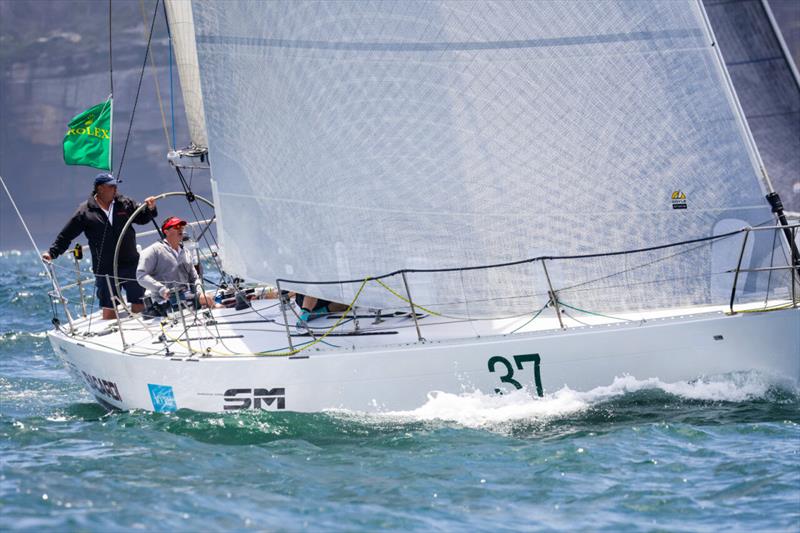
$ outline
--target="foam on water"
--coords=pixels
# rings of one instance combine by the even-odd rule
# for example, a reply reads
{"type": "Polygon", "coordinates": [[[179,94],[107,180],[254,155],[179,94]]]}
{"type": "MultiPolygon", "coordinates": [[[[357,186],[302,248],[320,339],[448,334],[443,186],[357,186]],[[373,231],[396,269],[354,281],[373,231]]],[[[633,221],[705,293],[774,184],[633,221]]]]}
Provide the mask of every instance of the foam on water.
{"type": "Polygon", "coordinates": [[[526,390],[500,395],[477,392],[458,394],[431,392],[425,405],[413,410],[388,412],[378,415],[404,421],[423,421],[440,420],[451,421],[468,428],[482,428],[500,423],[527,420],[545,421],[573,415],[595,406],[630,394],[648,390],[659,390],[683,399],[716,402],[741,402],[765,397],[776,384],[775,380],[755,372],[745,372],[686,382],[666,383],[657,378],[639,380],[631,376],[617,377],[610,385],[596,388],[586,392],[575,391],[566,386],[561,389],[542,398],[532,397],[526,390]]]}

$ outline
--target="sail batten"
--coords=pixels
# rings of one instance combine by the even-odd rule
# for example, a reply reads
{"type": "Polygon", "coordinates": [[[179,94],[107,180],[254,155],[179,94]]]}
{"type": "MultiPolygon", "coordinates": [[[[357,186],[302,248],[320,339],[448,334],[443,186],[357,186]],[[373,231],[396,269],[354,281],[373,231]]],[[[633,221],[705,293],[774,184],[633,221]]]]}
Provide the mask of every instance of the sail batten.
{"type": "MultiPolygon", "coordinates": [[[[772,219],[741,119],[698,2],[625,0],[601,2],[402,2],[384,1],[274,2],[194,0],[193,7],[215,191],[223,223],[221,252],[227,271],[266,283],[277,278],[316,280],[359,279],[408,268],[432,269],[505,262],[542,255],[554,256],[629,249],[711,235],[732,224],[757,226],[772,219]]],[[[574,293],[581,303],[641,308],[711,301],[717,282],[709,279],[710,265],[722,262],[709,247],[702,252],[644,262],[655,266],[633,270],[623,276],[633,296],[574,293]],[[676,273],[704,275],[706,279],[673,287],[651,280],[674,278],[676,273]],[[652,281],[652,296],[638,288],[652,281]]],[[[469,313],[497,313],[517,293],[547,295],[540,270],[528,267],[462,276],[422,276],[410,281],[414,298],[432,305],[475,298],[469,313]]],[[[570,287],[613,266],[586,263],[553,267],[554,288],[570,287]]],[[[389,291],[370,286],[360,295],[361,304],[384,308],[402,303],[389,291]]],[[[349,299],[358,287],[306,286],[293,289],[335,300],[349,299]]],[[[767,261],[772,247],[758,245],[752,261],[767,261]]],[[[763,284],[754,281],[748,286],[755,295],[763,284]]]]}

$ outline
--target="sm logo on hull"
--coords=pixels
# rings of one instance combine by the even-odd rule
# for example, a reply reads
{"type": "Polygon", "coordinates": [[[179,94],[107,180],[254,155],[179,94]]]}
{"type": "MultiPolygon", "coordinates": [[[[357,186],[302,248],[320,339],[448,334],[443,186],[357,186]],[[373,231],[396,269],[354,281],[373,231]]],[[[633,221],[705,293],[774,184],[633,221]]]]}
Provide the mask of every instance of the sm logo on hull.
{"type": "Polygon", "coordinates": [[[285,388],[280,388],[266,389],[264,388],[246,389],[229,389],[225,391],[224,396],[225,405],[223,410],[261,409],[265,410],[275,404],[275,409],[280,410],[285,409],[285,388]]]}

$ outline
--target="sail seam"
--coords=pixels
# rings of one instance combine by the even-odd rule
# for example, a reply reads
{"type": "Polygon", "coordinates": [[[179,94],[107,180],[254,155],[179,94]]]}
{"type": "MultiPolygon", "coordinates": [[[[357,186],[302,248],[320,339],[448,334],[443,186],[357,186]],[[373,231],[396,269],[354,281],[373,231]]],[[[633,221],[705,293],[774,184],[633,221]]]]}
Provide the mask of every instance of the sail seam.
{"type": "Polygon", "coordinates": [[[601,44],[623,42],[648,41],[681,38],[703,38],[703,32],[695,29],[676,29],[651,32],[638,32],[575,36],[567,37],[496,41],[424,42],[408,42],[402,43],[380,42],[327,41],[307,40],[277,39],[250,37],[197,35],[197,43],[217,45],[235,45],[271,48],[282,48],[328,50],[413,52],[424,51],[456,51],[514,49],[601,44]]]}
{"type": "MultiPolygon", "coordinates": [[[[328,209],[339,210],[366,211],[365,212],[410,214],[441,217],[446,216],[478,216],[485,217],[489,213],[475,212],[417,211],[394,209],[387,207],[369,207],[358,205],[343,205],[305,200],[298,200],[279,197],[262,196],[258,195],[237,193],[219,192],[220,197],[242,198],[320,207],[328,209]]],[[[673,213],[674,211],[671,207],[660,210],[615,211],[585,212],[587,216],[604,215],[623,215],[628,216],[633,213],[638,214],[644,214],[673,213]]],[[[716,208],[701,208],[693,207],[692,210],[696,212],[721,212],[741,210],[762,210],[766,208],[762,205],[746,205],[742,206],[731,206],[716,208]]],[[[519,215],[496,212],[491,214],[494,217],[517,218],[519,215]]],[[[540,211],[538,215],[543,216],[561,215],[560,211],[552,212],[540,211]]]]}

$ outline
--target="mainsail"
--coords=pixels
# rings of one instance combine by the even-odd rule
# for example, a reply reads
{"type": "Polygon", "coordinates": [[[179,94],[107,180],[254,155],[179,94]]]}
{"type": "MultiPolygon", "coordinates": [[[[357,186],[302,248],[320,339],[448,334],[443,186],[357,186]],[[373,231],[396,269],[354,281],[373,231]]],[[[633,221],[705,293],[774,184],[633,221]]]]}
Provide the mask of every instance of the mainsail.
{"type": "MultiPolygon", "coordinates": [[[[743,226],[772,223],[758,160],[700,3],[696,0],[571,2],[246,1],[195,0],[192,5],[222,255],[227,271],[266,283],[279,278],[313,281],[360,279],[402,269],[434,269],[506,262],[539,255],[564,256],[639,248],[717,234],[743,226]]],[[[720,276],[728,281],[741,243],[654,252],[640,256],[549,262],[551,284],[575,304],[595,309],[647,309],[719,301],[720,276]]],[[[539,263],[497,269],[409,275],[413,299],[435,309],[464,308],[469,315],[492,315],[546,301],[547,285],[539,263]]],[[[358,303],[380,308],[398,307],[401,280],[385,280],[394,293],[372,283],[362,292],[358,303]]],[[[297,283],[290,287],[332,300],[350,301],[359,284],[310,285],[297,283]]],[[[746,267],[767,264],[776,245],[754,239],[744,257],[746,267]]],[[[741,286],[742,298],[763,297],[767,278],[753,274],[741,286]]]]}

